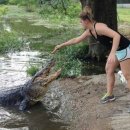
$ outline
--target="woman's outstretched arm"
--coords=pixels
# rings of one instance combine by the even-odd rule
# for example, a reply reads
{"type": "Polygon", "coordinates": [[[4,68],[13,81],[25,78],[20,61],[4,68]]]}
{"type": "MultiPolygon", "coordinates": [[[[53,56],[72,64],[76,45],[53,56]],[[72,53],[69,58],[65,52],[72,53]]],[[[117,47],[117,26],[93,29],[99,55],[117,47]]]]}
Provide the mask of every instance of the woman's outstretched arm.
{"type": "Polygon", "coordinates": [[[79,43],[85,39],[89,36],[90,36],[89,30],[86,30],[83,34],[78,37],[71,39],[68,41],[63,43],[56,46],[55,47],[53,51],[50,53],[54,53],[61,48],[63,48],[63,47],[75,44],[79,43]]]}

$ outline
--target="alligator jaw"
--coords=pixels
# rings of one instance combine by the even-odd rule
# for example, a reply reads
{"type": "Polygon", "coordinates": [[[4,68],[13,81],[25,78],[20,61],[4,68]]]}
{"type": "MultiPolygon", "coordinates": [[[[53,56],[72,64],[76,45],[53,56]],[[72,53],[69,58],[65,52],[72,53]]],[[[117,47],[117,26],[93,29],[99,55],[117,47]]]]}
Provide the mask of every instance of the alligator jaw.
{"type": "Polygon", "coordinates": [[[40,80],[38,79],[44,79],[48,74],[49,76],[49,73],[51,69],[55,64],[55,62],[52,58],[52,60],[50,60],[48,64],[41,70],[34,75],[34,77],[33,77],[31,82],[35,82],[40,80]]]}
{"type": "Polygon", "coordinates": [[[45,78],[43,83],[42,84],[42,85],[44,88],[46,84],[47,85],[56,79],[61,73],[61,69],[60,69],[54,73],[50,75],[45,78]]]}

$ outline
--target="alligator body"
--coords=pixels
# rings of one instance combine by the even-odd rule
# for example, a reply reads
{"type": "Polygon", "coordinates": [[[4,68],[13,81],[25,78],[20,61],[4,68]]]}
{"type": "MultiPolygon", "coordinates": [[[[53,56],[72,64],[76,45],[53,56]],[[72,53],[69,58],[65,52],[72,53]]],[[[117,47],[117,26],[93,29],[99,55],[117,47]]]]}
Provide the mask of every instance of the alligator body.
{"type": "Polygon", "coordinates": [[[46,93],[48,89],[49,84],[59,76],[61,72],[61,69],[54,73],[49,75],[49,73],[51,69],[54,65],[54,61],[52,59],[48,64],[33,76],[32,79],[25,83],[24,85],[16,86],[12,89],[8,90],[0,91],[0,104],[4,106],[14,106],[14,105],[18,107],[20,111],[21,110],[26,110],[26,109],[40,101],[46,93]]]}

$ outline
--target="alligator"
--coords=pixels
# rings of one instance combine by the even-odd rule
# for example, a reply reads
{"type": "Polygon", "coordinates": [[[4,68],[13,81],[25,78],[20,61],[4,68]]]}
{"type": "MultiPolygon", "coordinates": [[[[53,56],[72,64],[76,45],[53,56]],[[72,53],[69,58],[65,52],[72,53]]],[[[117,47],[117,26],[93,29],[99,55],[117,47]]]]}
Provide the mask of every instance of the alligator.
{"type": "Polygon", "coordinates": [[[49,75],[51,69],[54,65],[55,64],[54,60],[50,60],[44,68],[43,68],[39,71],[28,81],[25,84],[13,87],[13,89],[8,90],[0,91],[0,104],[3,106],[15,106],[20,110],[25,110],[29,108],[35,104],[42,100],[48,89],[50,83],[56,79],[60,74],[61,73],[61,69],[58,70],[52,74],[49,75]]]}

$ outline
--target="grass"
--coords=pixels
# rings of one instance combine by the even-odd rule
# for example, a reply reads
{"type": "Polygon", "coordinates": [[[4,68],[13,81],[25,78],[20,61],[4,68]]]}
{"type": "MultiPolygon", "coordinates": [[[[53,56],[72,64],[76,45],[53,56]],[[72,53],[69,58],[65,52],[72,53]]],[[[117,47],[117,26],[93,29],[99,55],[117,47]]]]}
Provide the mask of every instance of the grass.
{"type": "Polygon", "coordinates": [[[126,23],[130,24],[130,8],[117,8],[118,15],[118,19],[119,23],[125,22],[126,23]]]}
{"type": "Polygon", "coordinates": [[[127,37],[130,38],[130,8],[117,8],[118,16],[118,28],[119,32],[120,32],[127,37]]]}
{"type": "Polygon", "coordinates": [[[11,32],[4,31],[0,32],[0,54],[3,54],[9,52],[14,52],[19,50],[20,51],[23,46],[22,41],[18,40],[18,34],[15,32],[11,32]]]}
{"type": "Polygon", "coordinates": [[[31,66],[27,68],[26,73],[31,76],[34,76],[39,69],[37,66],[31,66]]]}

